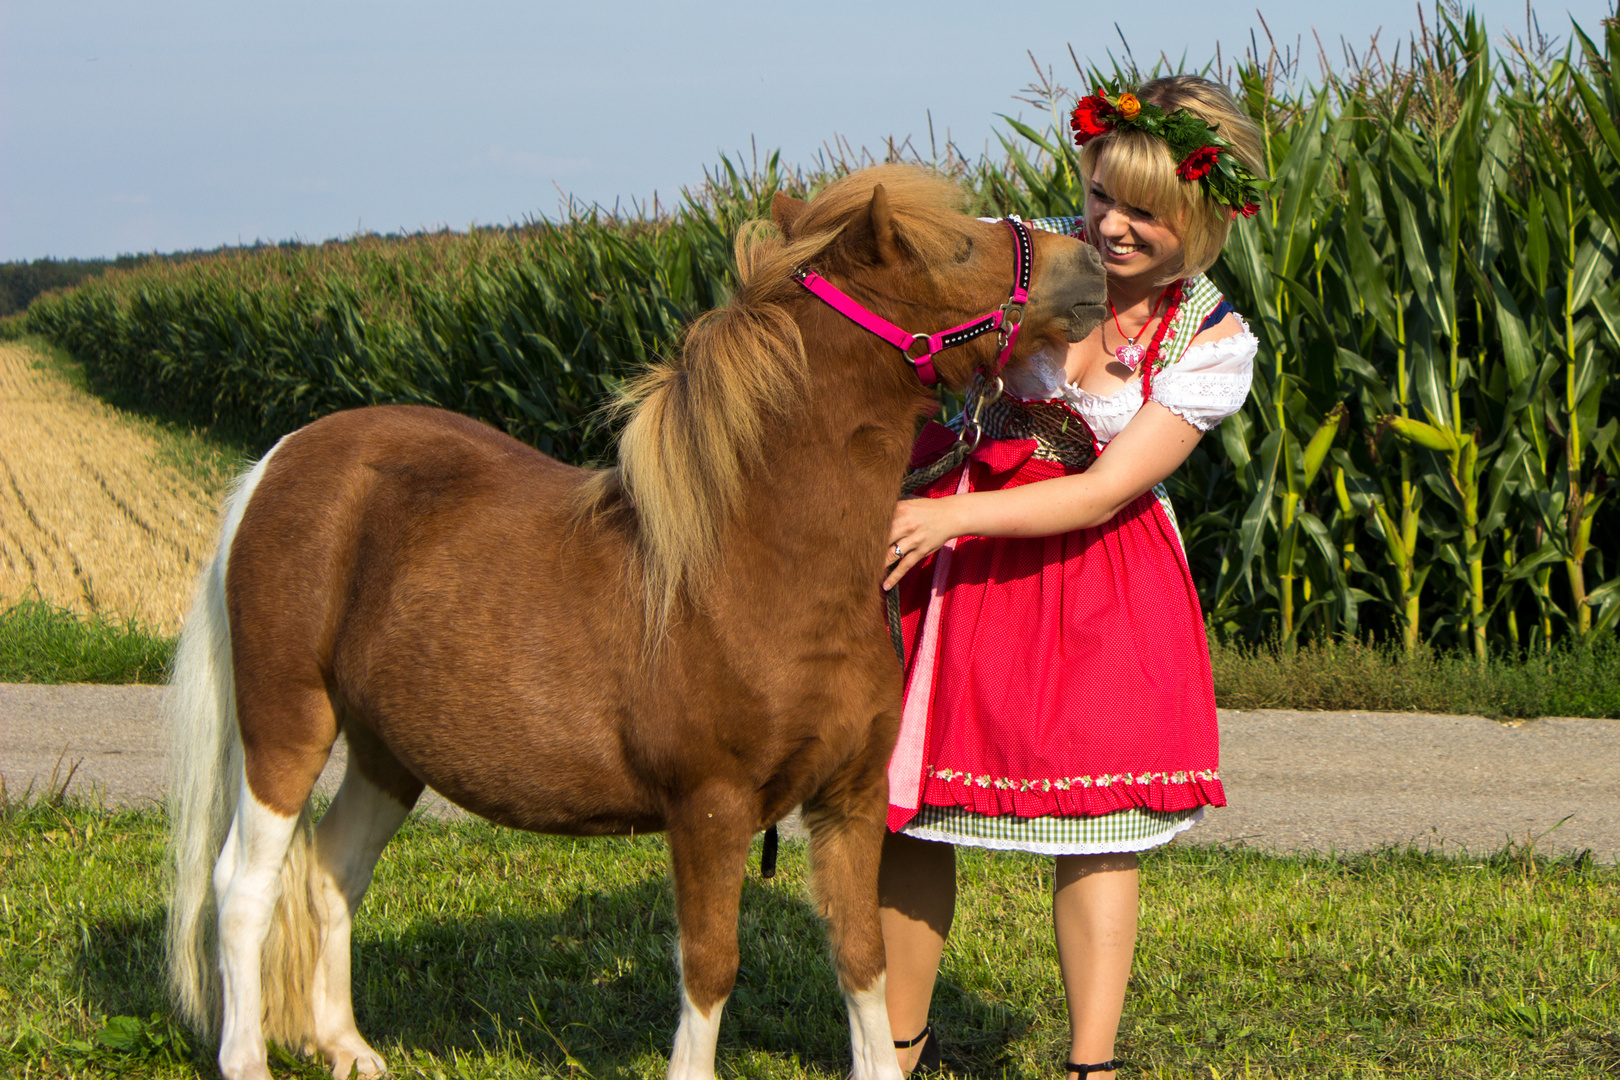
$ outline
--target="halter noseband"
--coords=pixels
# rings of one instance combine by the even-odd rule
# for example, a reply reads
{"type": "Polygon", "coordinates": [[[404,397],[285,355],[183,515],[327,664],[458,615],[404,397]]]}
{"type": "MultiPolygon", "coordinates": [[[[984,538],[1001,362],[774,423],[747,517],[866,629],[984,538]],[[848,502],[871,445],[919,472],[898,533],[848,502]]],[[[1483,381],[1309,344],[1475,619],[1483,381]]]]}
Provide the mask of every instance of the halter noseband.
{"type": "Polygon", "coordinates": [[[901,350],[903,359],[912,366],[923,385],[932,386],[939,380],[933,366],[933,355],[947,348],[962,344],[992,330],[1000,330],[997,372],[1005,365],[1016,342],[1028,298],[1033,248],[1032,238],[1027,225],[1015,216],[1001,219],[1014,234],[1015,266],[1015,284],[1007,301],[999,308],[967,323],[933,334],[911,333],[872,312],[807,267],[799,267],[793,274],[801,285],[841,314],[901,350]]]}

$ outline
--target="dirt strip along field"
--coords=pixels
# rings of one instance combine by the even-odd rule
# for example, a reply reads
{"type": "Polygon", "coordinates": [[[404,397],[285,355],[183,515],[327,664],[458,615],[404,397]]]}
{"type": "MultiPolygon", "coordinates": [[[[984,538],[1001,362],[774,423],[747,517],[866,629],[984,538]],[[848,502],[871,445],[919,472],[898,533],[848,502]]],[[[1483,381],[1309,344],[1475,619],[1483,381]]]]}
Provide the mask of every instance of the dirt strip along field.
{"type": "Polygon", "coordinates": [[[149,628],[172,635],[181,625],[196,574],[211,552],[217,521],[216,496],[160,458],[162,446],[146,427],[74,388],[25,346],[0,342],[0,605],[35,596],[75,611],[136,618],[149,628]]]}

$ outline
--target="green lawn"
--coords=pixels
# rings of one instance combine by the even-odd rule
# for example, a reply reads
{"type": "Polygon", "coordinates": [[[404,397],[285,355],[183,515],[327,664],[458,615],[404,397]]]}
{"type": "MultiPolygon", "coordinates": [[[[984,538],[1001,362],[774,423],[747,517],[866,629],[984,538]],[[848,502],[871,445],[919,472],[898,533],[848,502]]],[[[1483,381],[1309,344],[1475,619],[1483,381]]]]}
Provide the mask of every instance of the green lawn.
{"type": "MultiPolygon", "coordinates": [[[[1614,1077],[1620,1068],[1620,869],[1511,851],[1473,862],[1396,850],[1349,859],[1283,858],[1181,845],[1144,857],[1142,937],[1119,1050],[1143,1077],[1614,1077]]],[[[401,1076],[491,1078],[544,1075],[661,1077],[676,1016],[672,912],[662,838],[577,842],[529,836],[481,824],[413,820],[386,853],[356,931],[355,972],[359,1023],[401,1076]]],[[[160,966],[164,821],[159,813],[50,806],[48,800],[5,809],[0,829],[0,1073],[19,1077],[215,1075],[207,1058],[167,1021],[160,966]]],[[[1067,1032],[1046,914],[1051,860],[1020,855],[965,853],[961,909],[934,1015],[949,1066],[967,1076],[1054,1078],[1067,1032]]],[[[741,973],[721,1035],[720,1070],[725,1077],[845,1076],[848,1035],[821,931],[805,900],[803,847],[788,844],[776,880],[749,879],[743,900],[741,973]]],[[[282,1057],[278,1075],[318,1077],[318,1069],[282,1057]]]]}
{"type": "Polygon", "coordinates": [[[157,635],[136,621],[96,615],[84,616],[35,598],[20,600],[0,608],[0,682],[61,684],[76,683],[166,683],[176,639],[157,635]]]}

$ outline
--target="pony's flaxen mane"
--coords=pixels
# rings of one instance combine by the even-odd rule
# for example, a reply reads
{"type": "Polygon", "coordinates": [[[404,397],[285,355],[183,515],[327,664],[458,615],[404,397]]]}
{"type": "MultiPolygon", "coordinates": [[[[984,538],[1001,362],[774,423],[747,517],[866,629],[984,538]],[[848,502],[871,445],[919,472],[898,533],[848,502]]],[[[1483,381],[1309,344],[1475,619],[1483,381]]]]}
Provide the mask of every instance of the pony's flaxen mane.
{"type": "MultiPolygon", "coordinates": [[[[900,242],[926,266],[948,259],[961,238],[960,189],[937,175],[908,166],[881,166],[844,177],[816,195],[793,225],[793,236],[786,239],[771,221],[753,221],[740,228],[735,246],[739,285],[729,304],[699,317],[688,330],[677,358],[655,364],[631,383],[614,410],[630,414],[619,440],[618,466],[595,477],[585,493],[587,512],[600,510],[621,493],[635,513],[649,620],[657,628],[666,624],[684,587],[700,586],[715,569],[723,531],[737,512],[748,470],[761,462],[771,419],[803,405],[808,383],[803,340],[784,302],[801,294],[792,274],[797,266],[836,254],[829,250],[848,224],[869,206],[875,184],[884,185],[900,242]]],[[[837,272],[841,267],[816,262],[818,270],[837,272]]]]}

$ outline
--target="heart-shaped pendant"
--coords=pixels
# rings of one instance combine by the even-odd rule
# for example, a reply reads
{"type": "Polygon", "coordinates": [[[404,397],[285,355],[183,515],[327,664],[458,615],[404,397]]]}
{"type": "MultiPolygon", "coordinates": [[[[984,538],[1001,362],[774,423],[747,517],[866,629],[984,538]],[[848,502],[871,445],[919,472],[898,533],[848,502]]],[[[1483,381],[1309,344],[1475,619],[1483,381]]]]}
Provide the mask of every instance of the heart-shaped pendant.
{"type": "Polygon", "coordinates": [[[1119,346],[1114,355],[1115,360],[1134,372],[1145,356],[1146,351],[1144,347],[1133,342],[1129,342],[1119,346]]]}

